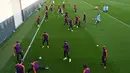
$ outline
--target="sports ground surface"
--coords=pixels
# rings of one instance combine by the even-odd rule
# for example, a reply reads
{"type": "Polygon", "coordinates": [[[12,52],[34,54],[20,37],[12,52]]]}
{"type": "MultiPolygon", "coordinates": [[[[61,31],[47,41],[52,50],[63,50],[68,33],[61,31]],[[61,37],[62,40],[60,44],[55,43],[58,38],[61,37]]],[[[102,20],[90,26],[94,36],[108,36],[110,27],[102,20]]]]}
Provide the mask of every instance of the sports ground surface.
{"type": "MultiPolygon", "coordinates": [[[[39,61],[41,66],[49,66],[50,68],[49,70],[45,71],[40,71],[37,73],[82,73],[83,70],[82,65],[86,63],[90,67],[91,71],[91,73],[130,73],[129,67],[130,63],[130,59],[129,55],[130,49],[130,19],[129,14],[130,16],[130,1],[128,0],[65,0],[66,7],[63,12],[68,11],[71,18],[75,19],[76,14],[78,16],[83,17],[83,12],[86,12],[87,16],[87,21],[86,23],[82,22],[81,28],[74,28],[73,32],[68,31],[68,26],[63,26],[64,23],[63,16],[58,14],[57,11],[57,5],[62,3],[64,1],[62,0],[56,0],[55,3],[55,13],[49,12],[49,20],[45,22],[45,21],[41,22],[41,25],[39,29],[35,24],[35,19],[39,14],[42,18],[44,14],[43,8],[40,12],[38,12],[33,15],[19,27],[17,31],[7,40],[1,45],[0,52],[0,73],[14,73],[15,71],[14,64],[15,66],[16,60],[16,56],[15,58],[12,54],[13,43],[14,45],[15,41],[20,40],[25,56],[24,55],[25,59],[23,64],[25,65],[26,71],[30,66],[30,62],[31,62],[35,59],[42,55],[43,59],[39,61]],[[72,59],[72,62],[70,63],[66,60],[67,61],[63,61],[63,52],[62,48],[64,40],[67,40],[70,45],[71,49],[70,55],[72,59]],[[102,45],[106,45],[108,52],[107,68],[105,71],[103,68],[100,64],[101,61],[102,49],[101,50],[102,45]],[[49,35],[50,36],[49,45],[50,43],[50,48],[41,48],[42,44],[42,39],[41,34],[46,31],[49,35]],[[100,11],[95,11],[93,7],[97,6],[102,10],[103,5],[108,5],[109,7],[109,11],[108,13],[104,13],[100,11]],[[99,25],[95,25],[93,20],[91,19],[96,16],[98,12],[100,13],[101,17],[101,22],[99,25]],[[78,12],[75,14],[73,10],[73,5],[76,4],[78,8],[78,12]],[[31,46],[29,49],[28,47],[31,42],[31,46]],[[98,43],[99,47],[96,46],[98,43]],[[27,54],[26,52],[27,49],[27,54]]],[[[44,5],[46,4],[50,4],[51,0],[48,0],[44,5]]]]}

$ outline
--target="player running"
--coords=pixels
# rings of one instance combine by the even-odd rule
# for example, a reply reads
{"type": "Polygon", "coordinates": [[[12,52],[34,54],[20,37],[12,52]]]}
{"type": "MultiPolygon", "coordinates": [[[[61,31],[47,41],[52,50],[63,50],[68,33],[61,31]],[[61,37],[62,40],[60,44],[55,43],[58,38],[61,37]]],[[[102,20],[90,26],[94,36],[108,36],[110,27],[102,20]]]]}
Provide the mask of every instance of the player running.
{"type": "Polygon", "coordinates": [[[35,60],[35,61],[31,63],[31,68],[28,69],[28,73],[31,73],[29,72],[33,71],[33,73],[37,73],[38,70],[48,70],[50,68],[48,67],[40,67],[38,63],[39,62],[35,60]]]}
{"type": "Polygon", "coordinates": [[[46,11],[45,14],[45,21],[49,20],[48,19],[48,11],[46,11]]]}
{"type": "Polygon", "coordinates": [[[67,23],[68,26],[69,20],[66,16],[64,19],[64,27],[67,23]]]}
{"type": "Polygon", "coordinates": [[[83,66],[84,70],[83,73],[90,73],[90,67],[89,69],[85,63],[83,66]]]}
{"type": "Polygon", "coordinates": [[[96,20],[95,24],[96,24],[100,23],[101,19],[100,20],[100,15],[99,12],[96,18],[91,18],[94,20],[96,20]]]}
{"type": "Polygon", "coordinates": [[[47,45],[47,48],[49,48],[49,42],[48,44],[49,38],[49,37],[48,33],[44,32],[44,34],[42,36],[43,40],[43,44],[42,48],[44,48],[44,44],[46,41],[47,45]]]}
{"type": "Polygon", "coordinates": [[[19,59],[19,63],[15,65],[16,73],[25,73],[25,69],[24,64],[23,66],[20,60],[19,59]]]}
{"type": "Polygon", "coordinates": [[[106,62],[108,54],[108,52],[106,48],[106,46],[103,46],[102,59],[102,64],[104,65],[104,69],[106,69],[106,62]]]}
{"type": "Polygon", "coordinates": [[[78,6],[74,5],[74,10],[75,14],[77,11],[77,7],[78,6]]]}
{"type": "Polygon", "coordinates": [[[83,21],[86,22],[86,17],[87,19],[86,13],[84,11],[83,17],[83,21]]]}
{"type": "Polygon", "coordinates": [[[69,61],[70,63],[71,61],[71,59],[69,55],[70,49],[70,47],[68,43],[66,42],[68,41],[64,41],[64,59],[62,60],[66,60],[68,57],[69,61]]]}
{"type": "Polygon", "coordinates": [[[69,29],[67,30],[73,31],[73,22],[72,17],[69,21],[69,29]]]}
{"type": "Polygon", "coordinates": [[[17,58],[17,61],[21,60],[22,58],[23,60],[23,56],[22,47],[21,49],[19,41],[17,41],[14,46],[14,57],[16,54],[17,58]],[[19,55],[21,55],[21,58],[19,60],[19,55]]]}

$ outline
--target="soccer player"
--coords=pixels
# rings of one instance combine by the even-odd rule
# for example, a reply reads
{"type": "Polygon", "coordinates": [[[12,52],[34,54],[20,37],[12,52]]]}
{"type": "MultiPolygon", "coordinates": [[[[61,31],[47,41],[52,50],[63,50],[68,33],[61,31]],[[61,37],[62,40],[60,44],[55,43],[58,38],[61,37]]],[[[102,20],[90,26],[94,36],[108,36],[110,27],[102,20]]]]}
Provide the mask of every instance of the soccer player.
{"type": "Polygon", "coordinates": [[[68,26],[68,22],[69,20],[66,16],[64,19],[64,25],[66,25],[67,24],[68,26]]]}
{"type": "Polygon", "coordinates": [[[77,28],[81,26],[81,20],[79,16],[78,18],[78,24],[77,28]]]}
{"type": "Polygon", "coordinates": [[[106,69],[106,62],[108,54],[108,52],[106,48],[106,46],[103,46],[102,59],[102,64],[104,65],[104,69],[106,69]]]}
{"type": "Polygon", "coordinates": [[[85,12],[84,11],[83,20],[85,23],[86,21],[86,17],[87,17],[85,12]]]}
{"type": "Polygon", "coordinates": [[[28,73],[31,73],[29,72],[33,71],[33,73],[37,73],[38,70],[48,70],[50,68],[48,67],[40,67],[37,60],[35,60],[35,61],[31,63],[31,68],[28,69],[28,73]]]}
{"type": "Polygon", "coordinates": [[[19,41],[17,41],[14,46],[14,57],[16,54],[17,58],[17,61],[21,60],[22,58],[23,60],[23,56],[22,47],[21,49],[19,41]],[[19,55],[21,55],[21,58],[19,60],[19,55]]]}
{"type": "Polygon", "coordinates": [[[100,14],[98,13],[97,17],[94,19],[96,20],[95,24],[100,23],[101,19],[100,18],[100,14]]]}
{"type": "Polygon", "coordinates": [[[40,16],[38,16],[36,20],[36,21],[39,26],[40,22],[40,16]]]}
{"type": "Polygon", "coordinates": [[[77,11],[77,7],[78,6],[74,5],[74,10],[75,14],[77,11]]]}
{"type": "Polygon", "coordinates": [[[105,6],[105,9],[107,13],[108,11],[108,6],[105,6]]]}
{"type": "Polygon", "coordinates": [[[44,32],[44,34],[42,36],[43,40],[43,44],[42,48],[44,48],[44,44],[46,41],[47,45],[47,48],[49,48],[49,42],[48,44],[49,38],[49,37],[48,33],[44,32]]]}
{"type": "Polygon", "coordinates": [[[46,11],[48,11],[48,5],[46,5],[46,11]]]}
{"type": "Polygon", "coordinates": [[[50,10],[53,12],[54,8],[53,10],[53,4],[51,4],[50,10]]]}
{"type": "Polygon", "coordinates": [[[83,66],[84,70],[83,73],[90,73],[90,67],[89,69],[85,63],[83,66]]]}
{"type": "Polygon", "coordinates": [[[15,65],[16,73],[25,73],[25,69],[24,64],[23,66],[20,60],[19,60],[18,64],[15,65]]]}
{"type": "Polygon", "coordinates": [[[103,7],[103,12],[106,12],[106,8],[105,10],[106,6],[103,7]]]}
{"type": "Polygon", "coordinates": [[[68,15],[68,11],[65,12],[65,17],[70,17],[68,15]]]}
{"type": "Polygon", "coordinates": [[[66,60],[68,57],[69,61],[70,63],[71,61],[71,59],[69,55],[70,49],[70,47],[67,41],[64,41],[64,59],[62,60],[66,60]]]}
{"type": "Polygon", "coordinates": [[[61,15],[62,14],[61,11],[62,13],[62,8],[60,7],[58,11],[61,15]]]}
{"type": "Polygon", "coordinates": [[[60,8],[60,4],[58,4],[58,12],[60,8]]]}
{"type": "Polygon", "coordinates": [[[65,7],[65,3],[63,1],[62,6],[64,9],[65,7]]]}
{"type": "Polygon", "coordinates": [[[78,16],[75,16],[75,25],[77,25],[78,21],[78,16]]]}
{"type": "Polygon", "coordinates": [[[67,30],[73,31],[73,22],[72,17],[69,21],[69,29],[67,30]]]}
{"type": "Polygon", "coordinates": [[[46,11],[45,14],[45,22],[48,18],[48,11],[46,11]]]}

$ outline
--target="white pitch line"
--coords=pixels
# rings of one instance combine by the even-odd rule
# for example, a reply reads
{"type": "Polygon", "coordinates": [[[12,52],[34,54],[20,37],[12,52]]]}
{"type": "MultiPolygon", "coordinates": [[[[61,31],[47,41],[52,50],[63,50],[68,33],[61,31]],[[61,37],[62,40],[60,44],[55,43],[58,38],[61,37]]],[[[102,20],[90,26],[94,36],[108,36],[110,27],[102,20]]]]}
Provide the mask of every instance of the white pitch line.
{"type": "MultiPolygon", "coordinates": [[[[130,27],[130,25],[125,23],[122,21],[106,13],[105,14],[110,17],[123,24],[129,27],[130,27]]],[[[95,8],[94,6],[90,4],[85,1],[83,1],[83,2],[92,7],[95,8]]],[[[101,9],[100,11],[102,12],[101,9]]]]}
{"type": "MultiPolygon", "coordinates": [[[[40,24],[40,25],[36,31],[28,47],[24,55],[23,59],[25,59],[27,55],[29,50],[30,50],[31,47],[33,42],[34,42],[34,38],[35,39],[38,32],[45,18],[45,14],[44,16],[40,24]]],[[[51,5],[50,3],[49,7],[49,9],[51,5]]],[[[52,4],[52,1],[51,2],[52,4]]]]}

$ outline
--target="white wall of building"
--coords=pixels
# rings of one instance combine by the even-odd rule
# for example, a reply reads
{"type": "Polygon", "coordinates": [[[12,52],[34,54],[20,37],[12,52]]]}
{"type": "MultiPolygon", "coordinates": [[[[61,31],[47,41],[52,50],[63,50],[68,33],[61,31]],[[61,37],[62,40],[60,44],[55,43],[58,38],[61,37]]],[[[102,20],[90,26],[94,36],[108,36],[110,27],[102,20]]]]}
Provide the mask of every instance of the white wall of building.
{"type": "Polygon", "coordinates": [[[21,23],[22,25],[23,20],[22,22],[22,15],[21,11],[20,0],[12,0],[12,8],[15,22],[15,28],[17,28],[21,23]]]}

